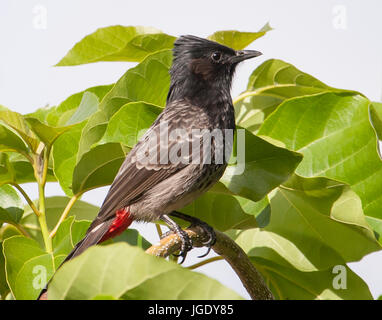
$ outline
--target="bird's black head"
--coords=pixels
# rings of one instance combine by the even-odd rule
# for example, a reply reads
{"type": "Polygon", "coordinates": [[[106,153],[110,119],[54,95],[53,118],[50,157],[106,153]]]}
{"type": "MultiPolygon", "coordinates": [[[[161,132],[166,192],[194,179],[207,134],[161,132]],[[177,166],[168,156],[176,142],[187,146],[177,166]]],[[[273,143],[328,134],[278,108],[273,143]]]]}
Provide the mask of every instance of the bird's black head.
{"type": "Polygon", "coordinates": [[[237,65],[244,60],[261,55],[260,52],[252,50],[243,50],[237,51],[228,47],[212,41],[194,36],[189,35],[179,37],[175,42],[173,52],[174,60],[170,71],[171,79],[171,86],[168,99],[172,100],[184,98],[188,98],[192,100],[196,97],[207,95],[209,96],[222,93],[230,95],[231,82],[237,65]]]}

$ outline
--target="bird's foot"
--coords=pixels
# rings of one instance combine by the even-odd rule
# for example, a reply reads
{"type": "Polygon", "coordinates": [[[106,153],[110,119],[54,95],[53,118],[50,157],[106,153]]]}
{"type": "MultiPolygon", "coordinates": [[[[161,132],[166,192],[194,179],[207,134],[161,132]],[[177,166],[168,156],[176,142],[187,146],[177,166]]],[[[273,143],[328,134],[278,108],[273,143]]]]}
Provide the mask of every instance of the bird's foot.
{"type": "Polygon", "coordinates": [[[201,258],[207,256],[210,252],[212,247],[216,242],[216,235],[214,230],[211,226],[199,219],[176,211],[175,211],[170,214],[170,215],[175,217],[180,218],[191,223],[191,227],[195,226],[199,227],[203,229],[204,233],[208,235],[208,240],[203,242],[201,243],[208,248],[206,253],[200,256],[197,257],[201,258]]]}
{"type": "Polygon", "coordinates": [[[185,259],[188,253],[193,247],[192,241],[188,235],[183,229],[179,229],[176,233],[180,238],[182,242],[180,252],[179,254],[174,254],[174,256],[181,257],[181,261],[178,263],[181,264],[185,261],[185,259]]]}
{"type": "Polygon", "coordinates": [[[180,253],[178,254],[173,254],[176,256],[181,257],[180,265],[184,262],[188,252],[193,248],[192,240],[191,240],[186,231],[185,231],[177,224],[166,215],[164,215],[160,218],[168,225],[170,229],[170,231],[163,234],[161,238],[163,238],[169,235],[170,234],[177,234],[181,240],[182,244],[181,243],[180,253]]]}

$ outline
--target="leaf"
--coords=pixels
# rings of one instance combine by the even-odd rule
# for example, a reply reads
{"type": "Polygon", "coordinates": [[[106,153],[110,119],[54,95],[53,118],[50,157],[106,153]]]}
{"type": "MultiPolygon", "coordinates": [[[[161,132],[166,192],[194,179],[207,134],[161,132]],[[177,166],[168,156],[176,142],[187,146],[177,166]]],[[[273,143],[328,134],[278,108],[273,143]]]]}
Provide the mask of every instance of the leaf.
{"type": "Polygon", "coordinates": [[[240,32],[235,30],[219,31],[215,32],[215,33],[208,37],[208,39],[212,40],[232,48],[236,50],[242,50],[254,41],[259,38],[265,35],[267,32],[272,30],[268,22],[267,24],[263,26],[259,32],[240,32]]]}
{"type": "Polygon", "coordinates": [[[30,148],[32,151],[36,151],[39,144],[39,142],[29,128],[21,114],[9,110],[0,111],[0,122],[1,122],[10,128],[16,131],[17,133],[30,148]]]}
{"type": "Polygon", "coordinates": [[[7,222],[13,224],[17,224],[20,220],[24,212],[23,207],[24,207],[23,203],[18,194],[11,186],[7,185],[0,186],[0,222],[7,222]]]}
{"type": "Polygon", "coordinates": [[[88,119],[90,116],[96,112],[98,108],[99,100],[96,94],[95,94],[90,91],[85,91],[83,94],[81,102],[75,112],[66,123],[66,125],[69,125],[76,124],[88,119]]]}
{"type": "Polygon", "coordinates": [[[368,224],[369,225],[370,225],[373,230],[378,241],[382,244],[382,219],[367,216],[365,217],[368,224]]]}
{"type": "Polygon", "coordinates": [[[370,105],[370,120],[375,130],[379,140],[381,140],[382,138],[382,103],[374,102],[370,105]]]}
{"type": "Polygon", "coordinates": [[[140,64],[133,68],[128,70],[118,81],[110,92],[103,99],[99,107],[99,111],[91,116],[83,131],[80,143],[80,147],[77,158],[79,160],[83,154],[91,149],[94,145],[100,141],[106,130],[108,121],[122,106],[130,102],[137,102],[139,101],[159,106],[164,106],[169,88],[170,78],[168,73],[172,59],[172,55],[170,49],[150,55],[146,58],[140,64]]]}
{"type": "MultiPolygon", "coordinates": [[[[51,197],[47,197],[45,207],[46,205],[46,217],[47,221],[48,229],[52,230],[55,226],[63,212],[66,206],[70,200],[70,198],[62,196],[55,196],[51,197]]],[[[100,208],[91,204],[81,200],[77,200],[71,209],[68,216],[70,217],[72,216],[76,218],[76,220],[93,220],[97,215],[100,208]]],[[[25,211],[23,218],[20,222],[22,225],[35,240],[42,244],[43,244],[41,234],[39,223],[36,216],[32,211],[29,206],[26,206],[25,211]]]]}
{"type": "Polygon", "coordinates": [[[250,76],[246,91],[234,100],[236,115],[236,120],[239,125],[244,127],[252,132],[256,132],[261,124],[276,108],[284,100],[299,96],[304,96],[329,91],[342,91],[330,87],[308,74],[301,71],[292,65],[281,60],[271,59],[260,65],[250,76]]]}
{"type": "Polygon", "coordinates": [[[22,154],[27,154],[28,152],[27,146],[25,144],[21,138],[13,132],[4,126],[0,125],[0,151],[12,151],[19,152],[22,154]]]}
{"type": "Polygon", "coordinates": [[[65,299],[74,300],[78,299],[82,300],[105,296],[117,299],[178,299],[241,299],[238,295],[218,282],[203,275],[183,268],[172,262],[145,254],[141,249],[123,243],[119,243],[108,246],[92,247],[81,255],[65,264],[56,274],[49,287],[48,294],[49,299],[57,300],[65,299]]]}
{"type": "Polygon", "coordinates": [[[145,27],[121,26],[117,25],[99,29],[84,38],[73,47],[68,53],[56,66],[70,66],[102,61],[130,61],[139,62],[143,60],[147,55],[164,49],[168,49],[172,48],[175,37],[163,33],[157,29],[149,27],[145,27]]]}
{"type": "Polygon", "coordinates": [[[270,194],[270,202],[272,213],[270,223],[263,229],[252,229],[239,232],[233,237],[249,256],[251,260],[262,274],[275,296],[280,299],[371,299],[371,295],[366,284],[345,265],[351,261],[357,261],[369,253],[381,249],[364,217],[359,197],[348,187],[338,182],[322,178],[303,178],[293,175],[286,183],[270,194]],[[332,269],[337,266],[343,266],[346,270],[347,290],[333,288],[334,279],[336,275],[332,269]]]}
{"type": "MultiPolygon", "coordinates": [[[[239,197],[235,197],[231,195],[220,194],[209,191],[198,198],[191,204],[180,210],[180,211],[192,216],[196,217],[207,223],[213,227],[221,231],[226,231],[230,229],[245,229],[257,227],[256,219],[255,217],[259,210],[259,208],[254,208],[249,212],[242,207],[239,197]]],[[[184,221],[179,223],[183,225],[184,221]]]]}
{"type": "Polygon", "coordinates": [[[345,265],[339,265],[345,279],[334,279],[338,276],[334,267],[329,269],[313,272],[302,272],[295,269],[279,265],[270,261],[252,258],[251,260],[259,269],[264,277],[266,282],[277,299],[290,300],[310,300],[314,299],[319,300],[372,300],[373,298],[366,283],[349,268],[345,265]],[[339,283],[346,288],[338,287],[333,287],[339,283]]]}
{"type": "Polygon", "coordinates": [[[132,102],[123,106],[113,115],[108,123],[106,131],[102,140],[102,142],[119,142],[129,147],[133,147],[141,136],[152,124],[161,112],[163,109],[157,106],[141,102],[132,102]]]}
{"type": "Polygon", "coordinates": [[[9,292],[10,291],[6,280],[5,265],[5,259],[3,254],[2,241],[0,241],[0,295],[1,299],[5,299],[6,296],[9,292]]]}
{"type": "MultiPolygon", "coordinates": [[[[19,184],[31,182],[35,182],[36,180],[34,173],[34,170],[30,162],[28,161],[22,156],[16,153],[4,153],[0,152],[0,185],[7,184],[19,184]]],[[[48,169],[47,181],[51,182],[56,180],[50,167],[48,169]]]]}
{"type": "Polygon", "coordinates": [[[220,181],[234,194],[256,201],[260,200],[273,189],[288,179],[302,159],[301,154],[290,152],[289,150],[277,147],[258,137],[245,130],[239,128],[235,138],[232,157],[236,158],[236,164],[229,164],[223,176],[220,181]],[[244,157],[246,159],[239,159],[244,157]]]}
{"type": "Polygon", "coordinates": [[[176,37],[174,37],[164,33],[158,33],[154,34],[148,34],[138,35],[131,40],[121,51],[105,59],[105,61],[127,61],[140,62],[150,54],[163,50],[168,49],[172,49],[176,37]]]}
{"type": "Polygon", "coordinates": [[[363,215],[360,199],[347,187],[337,182],[321,178],[304,179],[298,177],[294,177],[275,192],[270,199],[270,204],[272,212],[269,225],[262,229],[252,229],[240,233],[236,240],[241,247],[252,257],[260,257],[290,268],[295,268],[301,271],[306,272],[325,270],[333,266],[359,260],[364,256],[370,253],[381,249],[363,215]]]}
{"type": "Polygon", "coordinates": [[[79,145],[81,136],[85,123],[81,123],[72,128],[68,131],[61,135],[56,141],[54,145],[52,154],[53,160],[54,172],[61,187],[67,196],[73,196],[72,186],[73,176],[73,172],[75,167],[77,163],[77,154],[79,149],[79,145]]]}
{"type": "Polygon", "coordinates": [[[348,93],[324,93],[313,96],[297,98],[283,103],[264,123],[259,132],[260,135],[265,135],[284,143],[288,149],[302,153],[304,156],[295,173],[305,177],[325,177],[349,184],[361,199],[363,208],[366,215],[378,218],[382,217],[380,210],[382,203],[380,192],[382,185],[382,163],[377,152],[377,139],[369,120],[369,101],[361,96],[348,93]],[[318,111],[321,117],[316,117],[318,111]]]}
{"type": "Polygon", "coordinates": [[[35,240],[19,236],[15,236],[5,240],[3,243],[3,252],[5,257],[7,280],[13,296],[18,300],[31,300],[36,299],[40,291],[43,287],[45,285],[44,280],[48,279],[53,275],[55,268],[55,263],[54,258],[43,250],[35,240]]]}
{"type": "Polygon", "coordinates": [[[75,221],[73,216],[70,216],[61,223],[53,240],[53,248],[54,248],[53,252],[56,257],[62,255],[63,260],[72,250],[77,243],[85,236],[86,232],[90,225],[90,221],[75,221]]]}
{"type": "Polygon", "coordinates": [[[53,145],[57,138],[70,129],[70,126],[62,127],[53,127],[45,124],[34,118],[26,118],[25,120],[27,121],[33,131],[45,145],[49,147],[53,145]]]}
{"type": "Polygon", "coordinates": [[[9,158],[9,157],[6,153],[0,152],[0,185],[11,183],[15,182],[16,179],[14,170],[10,163],[9,158]]]}
{"type": "Polygon", "coordinates": [[[111,184],[121,165],[125,158],[125,154],[120,144],[116,143],[109,143],[107,144],[97,146],[84,154],[76,166],[73,173],[73,182],[72,189],[74,194],[81,194],[86,191],[95,188],[111,184]]]}
{"type": "MultiPolygon", "coordinates": [[[[65,100],[58,106],[49,112],[49,113],[46,117],[46,123],[52,126],[63,126],[72,123],[67,123],[71,120],[75,113],[80,112],[80,115],[90,115],[94,111],[95,97],[91,94],[94,94],[98,99],[98,101],[101,101],[105,95],[109,92],[114,85],[97,86],[89,88],[81,92],[72,95],[65,100]],[[81,112],[76,110],[78,109],[82,110],[81,112]]],[[[79,122],[76,116],[73,122],[79,122]]]]}
{"type": "Polygon", "coordinates": [[[47,119],[46,119],[49,113],[53,111],[56,107],[47,105],[47,106],[40,108],[33,112],[27,114],[23,116],[26,118],[33,118],[37,119],[41,122],[43,123],[47,123],[47,119]]]}
{"type": "Polygon", "coordinates": [[[22,235],[20,231],[13,225],[5,223],[0,229],[0,239],[3,241],[8,238],[15,236],[19,236],[22,235]]]}

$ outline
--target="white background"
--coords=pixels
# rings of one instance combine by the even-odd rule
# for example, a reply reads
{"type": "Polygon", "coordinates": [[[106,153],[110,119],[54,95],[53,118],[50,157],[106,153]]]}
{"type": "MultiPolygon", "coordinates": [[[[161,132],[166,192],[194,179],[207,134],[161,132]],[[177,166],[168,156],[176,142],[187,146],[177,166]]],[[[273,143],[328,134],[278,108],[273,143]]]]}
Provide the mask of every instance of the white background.
{"type": "MultiPolygon", "coordinates": [[[[115,24],[152,26],[172,35],[190,34],[207,36],[217,30],[232,29],[243,31],[257,31],[268,21],[275,29],[249,47],[263,52],[264,56],[247,62],[239,68],[233,87],[233,97],[245,88],[248,75],[262,62],[271,58],[283,59],[331,86],[360,91],[371,99],[380,101],[382,88],[382,2],[378,0],[294,0],[208,1],[204,0],[180,1],[76,0],[57,1],[11,0],[0,0],[0,104],[22,113],[27,113],[46,105],[56,105],[70,95],[93,85],[114,83],[133,64],[125,63],[100,63],[74,67],[57,68],[53,67],[77,41],[98,28],[115,24]],[[40,13],[46,11],[46,25],[40,23],[40,13]]],[[[365,279],[376,298],[382,293],[382,253],[374,253],[364,258],[361,262],[351,264],[352,269],[365,279]]],[[[249,297],[231,269],[222,261],[199,269],[237,291],[243,296],[249,297]]],[[[108,188],[103,188],[84,195],[83,200],[100,205],[108,188]]],[[[151,241],[157,240],[154,230],[150,227],[134,225],[151,241]]],[[[48,195],[63,194],[56,184],[48,184],[48,195]]],[[[27,190],[33,195],[37,195],[33,185],[28,185],[27,190]]],[[[194,252],[186,265],[196,261],[194,252]]]]}

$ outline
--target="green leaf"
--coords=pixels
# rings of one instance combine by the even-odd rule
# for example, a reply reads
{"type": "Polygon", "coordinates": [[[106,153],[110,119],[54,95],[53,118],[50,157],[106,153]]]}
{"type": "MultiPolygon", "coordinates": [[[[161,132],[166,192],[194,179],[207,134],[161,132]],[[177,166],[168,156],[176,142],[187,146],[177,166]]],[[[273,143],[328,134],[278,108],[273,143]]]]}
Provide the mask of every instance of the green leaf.
{"type": "Polygon", "coordinates": [[[12,151],[19,152],[22,154],[26,154],[28,153],[28,149],[23,140],[16,134],[4,126],[0,125],[0,151],[12,151]]]}
{"type": "Polygon", "coordinates": [[[376,237],[381,244],[382,242],[382,219],[377,218],[373,217],[366,216],[365,218],[368,224],[369,225],[370,225],[374,232],[376,237]]]}
{"type": "Polygon", "coordinates": [[[105,96],[100,105],[99,111],[91,116],[83,131],[80,143],[80,147],[77,158],[80,159],[83,154],[88,151],[97,143],[102,139],[107,127],[107,123],[114,114],[124,105],[130,102],[136,102],[140,101],[159,106],[165,106],[170,81],[169,70],[172,59],[172,54],[170,50],[167,50],[150,55],[146,58],[140,64],[133,68],[128,70],[118,81],[111,91],[105,96]]]}
{"type": "Polygon", "coordinates": [[[61,187],[67,196],[73,196],[72,185],[74,168],[76,167],[80,140],[81,136],[85,123],[80,123],[82,124],[78,124],[60,136],[56,141],[54,145],[52,154],[53,160],[54,172],[61,187]]]}
{"type": "Polygon", "coordinates": [[[0,295],[1,299],[5,299],[10,290],[6,280],[5,263],[5,259],[3,253],[3,247],[2,249],[3,244],[1,240],[0,243],[0,295]]]}
{"type": "Polygon", "coordinates": [[[141,136],[152,124],[161,112],[163,109],[157,106],[141,102],[132,102],[123,106],[113,115],[108,123],[106,131],[102,140],[102,142],[119,142],[129,147],[133,147],[141,136]]]}
{"type": "Polygon", "coordinates": [[[292,65],[281,60],[271,59],[260,65],[250,76],[246,91],[234,100],[236,115],[236,120],[239,125],[244,127],[252,132],[256,132],[261,124],[276,108],[284,100],[299,96],[312,95],[320,92],[331,91],[342,91],[330,87],[308,74],[301,71],[292,65]]]}
{"type": "MultiPolygon", "coordinates": [[[[55,196],[51,197],[47,197],[45,207],[46,205],[46,216],[48,228],[51,230],[53,229],[58,221],[70,199],[70,198],[62,196],[55,196]]],[[[99,207],[95,206],[91,204],[81,200],[77,200],[71,209],[69,213],[69,217],[74,216],[78,220],[93,220],[98,213],[99,207]]],[[[23,218],[20,223],[37,242],[43,244],[41,234],[39,223],[36,216],[30,208],[29,206],[26,206],[25,211],[23,218]]]]}
{"type": "Polygon", "coordinates": [[[0,185],[11,183],[15,182],[16,179],[14,170],[9,160],[9,156],[5,153],[0,152],[0,185]]]}
{"type": "Polygon", "coordinates": [[[272,213],[270,224],[263,229],[255,229],[244,231],[238,236],[237,241],[250,257],[260,257],[290,268],[292,267],[304,272],[309,272],[328,269],[333,266],[359,260],[364,256],[370,253],[381,249],[363,215],[360,199],[347,187],[337,182],[321,178],[304,179],[298,177],[294,177],[275,192],[270,199],[272,213]]]}
{"type": "Polygon", "coordinates": [[[90,225],[91,221],[75,221],[73,216],[70,216],[61,223],[53,240],[53,252],[56,257],[62,255],[63,260],[72,250],[77,243],[85,236],[86,232],[90,225]]]}
{"type": "Polygon", "coordinates": [[[78,257],[70,261],[58,270],[49,287],[48,294],[49,299],[91,299],[103,296],[112,297],[116,299],[174,299],[178,300],[185,299],[241,299],[238,295],[218,282],[203,275],[183,268],[172,262],[145,254],[141,249],[121,243],[111,245],[91,248],[78,257]]]}
{"type": "MultiPolygon", "coordinates": [[[[26,158],[16,153],[0,153],[0,185],[7,184],[19,184],[31,182],[35,182],[36,180],[34,173],[34,170],[30,162],[26,160],[26,158]]],[[[50,167],[48,171],[47,181],[51,182],[56,180],[50,167]]]]}
{"type": "MultiPolygon", "coordinates": [[[[22,138],[32,151],[36,151],[39,144],[39,142],[36,137],[33,133],[29,128],[22,115],[16,112],[15,112],[8,110],[0,111],[0,122],[1,122],[11,129],[16,131],[18,135],[22,138]]],[[[25,145],[22,150],[24,151],[25,145]]]]}
{"type": "Polygon", "coordinates": [[[92,94],[98,97],[98,101],[101,101],[105,95],[109,92],[114,85],[108,85],[92,87],[85,90],[72,95],[69,97],[58,106],[49,112],[49,113],[46,117],[46,123],[52,126],[63,126],[69,124],[73,124],[68,122],[72,119],[73,122],[79,122],[77,116],[73,118],[74,114],[79,112],[80,119],[84,120],[84,116],[90,116],[92,111],[94,113],[95,98],[92,94]],[[81,112],[76,110],[80,108],[81,112]]]}
{"type": "Polygon", "coordinates": [[[66,123],[66,125],[70,125],[82,122],[83,121],[88,119],[91,115],[97,111],[99,102],[97,95],[89,91],[85,91],[82,97],[81,103],[78,107],[75,112],[66,123]]]}
{"type": "Polygon", "coordinates": [[[152,246],[152,244],[143,237],[141,236],[137,230],[129,228],[124,231],[119,235],[103,243],[108,244],[109,241],[113,243],[121,242],[125,242],[133,246],[136,246],[144,250],[145,250],[152,246]]]}
{"type": "Polygon", "coordinates": [[[377,151],[377,138],[369,120],[369,101],[361,96],[348,93],[325,93],[312,96],[293,99],[285,102],[266,120],[260,130],[258,134],[268,136],[285,144],[288,149],[302,153],[305,156],[295,172],[303,177],[325,177],[349,184],[362,200],[363,209],[366,215],[378,218],[382,217],[380,209],[382,202],[380,192],[382,185],[382,163],[377,151]],[[319,111],[320,117],[316,116],[319,111]]]}
{"type": "Polygon", "coordinates": [[[73,173],[73,182],[72,189],[74,194],[80,194],[91,189],[111,184],[121,165],[125,158],[125,154],[120,144],[116,143],[110,143],[97,146],[84,154],[76,166],[73,173]]]}
{"type": "Polygon", "coordinates": [[[370,119],[373,126],[375,130],[379,140],[381,140],[382,138],[382,103],[374,102],[370,105],[370,119]]]}
{"type": "Polygon", "coordinates": [[[6,239],[14,236],[18,236],[22,235],[20,231],[13,225],[5,223],[0,229],[0,239],[4,241],[6,239]]]}
{"type": "Polygon", "coordinates": [[[56,66],[70,66],[102,61],[130,61],[139,62],[143,60],[147,55],[164,49],[168,49],[172,48],[175,37],[163,33],[157,29],[149,27],[145,27],[121,26],[117,25],[99,29],[84,38],[73,47],[68,53],[56,66]]]}
{"type": "Polygon", "coordinates": [[[15,236],[5,240],[3,243],[3,252],[5,257],[7,280],[13,296],[18,300],[31,300],[36,299],[41,289],[44,287],[46,280],[52,276],[54,272],[56,262],[52,256],[44,251],[35,240],[19,236],[15,236]]]}
{"type": "Polygon", "coordinates": [[[27,121],[33,131],[45,145],[49,147],[53,145],[53,144],[59,136],[70,129],[70,126],[62,127],[53,127],[45,124],[39,121],[38,119],[34,118],[26,118],[25,120],[27,121]]]}
{"type": "Polygon", "coordinates": [[[49,113],[53,111],[56,107],[52,107],[47,105],[47,106],[40,108],[33,112],[27,114],[23,116],[26,118],[33,118],[37,119],[41,122],[43,123],[47,123],[47,117],[49,113]]]}
{"type": "Polygon", "coordinates": [[[13,224],[17,224],[20,220],[24,212],[23,206],[24,207],[23,203],[18,194],[11,186],[7,185],[0,186],[0,222],[7,222],[13,224]]]}
{"type": "Polygon", "coordinates": [[[245,251],[262,274],[275,296],[280,299],[371,299],[371,295],[366,284],[345,265],[349,262],[358,261],[367,254],[381,249],[364,217],[360,199],[350,188],[338,182],[322,178],[312,178],[308,179],[294,176],[275,191],[271,193],[270,202],[272,213],[270,222],[264,229],[252,229],[239,232],[234,237],[236,241],[245,251]],[[347,290],[333,288],[334,279],[336,275],[332,269],[337,266],[346,267],[347,290]]]}
{"type": "MultiPolygon", "coordinates": [[[[200,219],[215,228],[221,231],[226,231],[232,229],[245,229],[257,227],[256,219],[255,217],[259,210],[259,208],[253,208],[249,212],[243,208],[240,202],[240,198],[230,195],[216,193],[209,191],[198,198],[191,204],[180,210],[180,211],[200,219]]],[[[184,222],[180,222],[181,225],[184,225],[184,222]]]]}
{"type": "Polygon", "coordinates": [[[256,201],[260,200],[273,189],[288,179],[302,159],[301,155],[282,148],[277,147],[245,130],[239,128],[235,138],[232,157],[236,158],[236,164],[229,164],[223,176],[220,181],[234,194],[256,201]],[[245,159],[240,159],[245,153],[245,159]],[[242,145],[245,143],[245,150],[242,145]]]}
{"type": "Polygon", "coordinates": [[[373,298],[366,283],[349,268],[345,265],[339,265],[341,274],[336,274],[339,272],[334,267],[329,269],[313,272],[303,272],[277,264],[267,260],[256,258],[250,259],[259,269],[264,277],[267,284],[277,299],[290,300],[310,300],[314,299],[319,300],[372,300],[373,298]],[[340,280],[335,278],[341,276],[340,280]]]}
{"type": "Polygon", "coordinates": [[[267,32],[272,30],[268,22],[267,24],[263,26],[259,32],[240,32],[235,30],[219,31],[215,32],[215,33],[208,37],[208,39],[212,40],[237,50],[242,50],[254,41],[259,38],[265,35],[267,32]]]}

